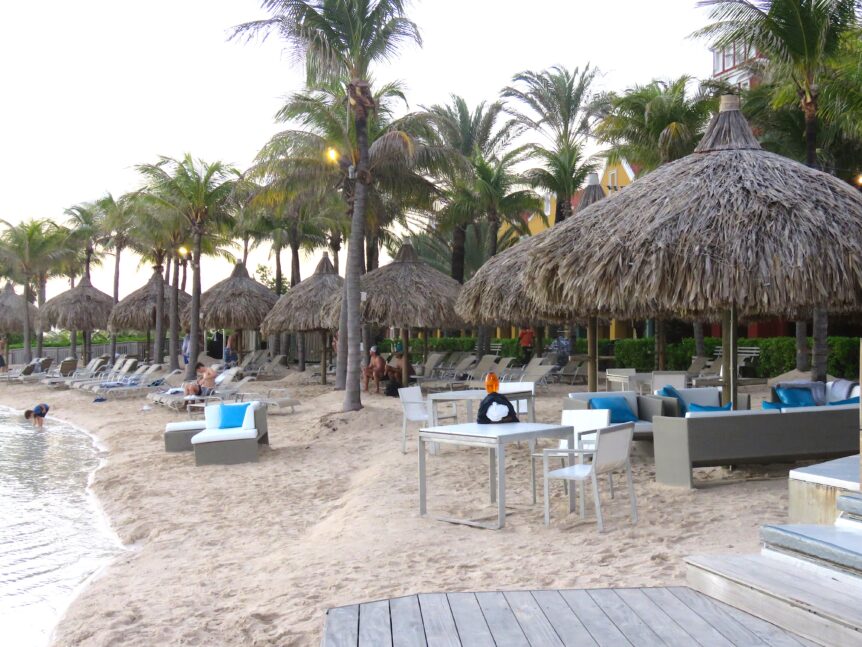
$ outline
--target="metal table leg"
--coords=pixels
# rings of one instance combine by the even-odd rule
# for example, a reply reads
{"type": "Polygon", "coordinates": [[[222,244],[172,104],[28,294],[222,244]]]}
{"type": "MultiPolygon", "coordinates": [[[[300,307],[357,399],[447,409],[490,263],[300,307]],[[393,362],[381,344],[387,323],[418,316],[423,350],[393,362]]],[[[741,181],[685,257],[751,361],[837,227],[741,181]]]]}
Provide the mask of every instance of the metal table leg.
{"type": "Polygon", "coordinates": [[[505,524],[505,445],[501,443],[497,445],[497,482],[498,492],[497,496],[498,512],[498,529],[502,529],[505,524]]]}
{"type": "Polygon", "coordinates": [[[489,486],[490,502],[493,503],[496,501],[497,488],[496,467],[496,452],[492,446],[489,450],[489,486]]]}
{"type": "Polygon", "coordinates": [[[419,508],[420,516],[425,516],[427,513],[426,464],[425,449],[425,440],[420,436],[418,442],[418,460],[419,482],[419,508]]]}

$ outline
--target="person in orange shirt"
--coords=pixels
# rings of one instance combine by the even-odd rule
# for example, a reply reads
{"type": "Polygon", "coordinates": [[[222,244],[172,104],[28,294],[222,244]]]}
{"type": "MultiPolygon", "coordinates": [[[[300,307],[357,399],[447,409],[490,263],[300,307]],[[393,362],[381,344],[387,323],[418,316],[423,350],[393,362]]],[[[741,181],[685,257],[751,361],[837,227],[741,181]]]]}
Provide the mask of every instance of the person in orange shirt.
{"type": "Polygon", "coordinates": [[[519,334],[519,342],[524,358],[524,363],[529,362],[532,356],[533,350],[535,333],[531,327],[526,328],[521,330],[519,334]]]}

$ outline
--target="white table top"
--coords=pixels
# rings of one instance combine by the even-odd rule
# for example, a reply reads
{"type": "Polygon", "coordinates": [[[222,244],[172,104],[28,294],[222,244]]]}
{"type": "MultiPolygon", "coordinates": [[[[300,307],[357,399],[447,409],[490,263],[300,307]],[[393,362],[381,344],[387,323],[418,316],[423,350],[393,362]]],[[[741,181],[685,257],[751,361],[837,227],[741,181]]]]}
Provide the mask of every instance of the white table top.
{"type": "Polygon", "coordinates": [[[462,437],[466,439],[472,438],[502,442],[516,442],[520,440],[545,436],[563,437],[573,434],[573,427],[555,424],[519,422],[515,423],[485,424],[469,423],[423,428],[419,430],[420,435],[431,440],[436,436],[462,437]]]}
{"type": "MultiPolygon", "coordinates": [[[[447,401],[482,400],[488,395],[485,389],[469,389],[467,390],[449,391],[434,393],[428,395],[428,400],[447,401]]],[[[530,397],[534,395],[530,389],[513,391],[504,392],[500,391],[501,395],[510,396],[519,396],[523,398],[530,397]]]]}

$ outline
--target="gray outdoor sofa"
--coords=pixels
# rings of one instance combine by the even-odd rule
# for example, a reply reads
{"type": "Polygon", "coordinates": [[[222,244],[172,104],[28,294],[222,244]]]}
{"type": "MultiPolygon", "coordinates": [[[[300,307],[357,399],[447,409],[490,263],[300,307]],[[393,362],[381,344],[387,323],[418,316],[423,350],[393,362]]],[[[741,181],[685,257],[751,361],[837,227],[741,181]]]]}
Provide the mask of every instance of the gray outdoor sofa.
{"type": "Polygon", "coordinates": [[[847,456],[859,452],[859,405],[771,410],[734,411],[691,413],[684,418],[661,416],[653,417],[653,434],[657,482],[668,485],[692,487],[692,468],[697,467],[798,461],[805,459],[827,459],[847,456]]]}
{"type": "Polygon", "coordinates": [[[258,462],[258,446],[262,444],[269,445],[267,415],[267,406],[265,402],[253,401],[249,403],[226,404],[227,407],[248,406],[241,427],[219,428],[217,418],[221,403],[210,405],[205,408],[205,419],[168,423],[165,428],[164,437],[165,451],[170,452],[195,451],[196,465],[223,464],[232,464],[246,462],[258,462]]]}
{"type": "Polygon", "coordinates": [[[664,410],[664,404],[661,398],[654,396],[640,395],[633,391],[612,391],[610,392],[574,392],[568,394],[568,398],[564,403],[563,409],[590,409],[590,400],[594,398],[623,397],[627,402],[631,410],[637,415],[638,419],[634,424],[634,431],[633,440],[638,441],[653,441],[653,421],[655,416],[670,415],[668,411],[664,410]]]}

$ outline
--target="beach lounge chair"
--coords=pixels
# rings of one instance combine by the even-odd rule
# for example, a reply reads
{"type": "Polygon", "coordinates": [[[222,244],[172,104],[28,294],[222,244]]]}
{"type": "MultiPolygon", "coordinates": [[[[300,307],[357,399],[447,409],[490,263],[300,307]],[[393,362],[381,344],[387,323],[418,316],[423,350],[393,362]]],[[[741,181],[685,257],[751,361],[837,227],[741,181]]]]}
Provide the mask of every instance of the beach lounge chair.
{"type": "Polygon", "coordinates": [[[110,379],[119,373],[125,365],[127,360],[126,355],[121,355],[115,361],[113,365],[103,364],[99,369],[94,371],[90,374],[74,375],[64,383],[67,388],[76,388],[86,383],[94,383],[110,379]]]}
{"type": "Polygon", "coordinates": [[[22,376],[27,376],[32,375],[36,367],[35,359],[26,365],[15,370],[11,370],[5,373],[0,374],[0,381],[5,381],[8,383],[12,380],[16,380],[22,376]]]}
{"type": "Polygon", "coordinates": [[[40,381],[42,384],[49,385],[53,385],[66,379],[72,376],[77,368],[78,360],[70,357],[63,360],[58,367],[48,372],[47,377],[42,377],[40,381]]]}
{"type": "Polygon", "coordinates": [[[561,383],[565,382],[573,386],[579,378],[585,378],[582,372],[585,361],[583,358],[570,358],[565,366],[556,373],[554,375],[557,382],[561,383]]]}
{"type": "Polygon", "coordinates": [[[113,399],[127,398],[141,396],[162,388],[169,383],[169,378],[174,378],[169,384],[182,384],[183,373],[180,369],[170,372],[166,371],[162,365],[157,365],[157,370],[144,374],[138,384],[108,389],[102,394],[106,397],[113,399]]]}
{"type": "MultiPolygon", "coordinates": [[[[407,428],[408,422],[430,423],[431,417],[430,407],[428,403],[422,396],[421,387],[416,386],[397,389],[401,403],[403,412],[402,429],[402,453],[406,455],[407,428]]],[[[457,411],[453,405],[451,413],[437,414],[437,420],[453,420],[457,421],[457,411]]]]}
{"type": "Polygon", "coordinates": [[[477,364],[466,372],[469,380],[483,380],[489,371],[496,368],[496,362],[498,358],[496,355],[490,354],[482,357],[477,364]]]}
{"type": "Polygon", "coordinates": [[[582,449],[543,449],[544,503],[544,520],[546,526],[550,524],[549,482],[552,478],[581,483],[580,516],[584,518],[584,500],[583,489],[587,481],[591,482],[598,527],[599,532],[604,532],[604,527],[598,487],[598,476],[624,471],[626,475],[631,506],[632,523],[637,523],[637,507],[632,475],[630,456],[634,427],[632,423],[624,423],[609,426],[596,431],[595,448],[590,450],[582,449]],[[590,463],[581,462],[577,464],[553,470],[549,468],[549,459],[563,454],[582,457],[593,457],[590,463]]]}
{"type": "Polygon", "coordinates": [[[70,384],[76,380],[91,379],[100,373],[104,372],[106,366],[107,360],[104,356],[92,359],[85,367],[74,370],[67,378],[51,378],[50,385],[56,388],[69,388],[70,384]]]}
{"type": "Polygon", "coordinates": [[[109,389],[136,385],[140,383],[140,378],[152,368],[146,364],[141,364],[131,371],[129,371],[115,379],[107,379],[100,382],[81,386],[81,390],[87,390],[96,393],[100,393],[109,389]]]}
{"type": "MultiPolygon", "coordinates": [[[[266,392],[266,397],[262,399],[260,393],[245,392],[237,391],[233,396],[240,401],[245,400],[247,396],[249,400],[256,400],[264,403],[269,407],[274,407],[280,409],[290,408],[292,414],[295,412],[295,407],[302,403],[293,397],[289,389],[282,387],[270,389],[266,392]]],[[[247,384],[246,379],[253,379],[253,377],[248,376],[236,384],[241,385],[247,384]]]]}
{"type": "Polygon", "coordinates": [[[445,353],[430,353],[425,363],[416,369],[416,377],[430,376],[437,367],[441,363],[445,356],[445,353]]]}
{"type": "Polygon", "coordinates": [[[83,390],[93,386],[98,385],[104,382],[115,382],[135,371],[139,360],[134,358],[130,358],[125,360],[119,368],[108,372],[100,374],[91,379],[81,380],[77,380],[70,383],[70,387],[83,390]]]}
{"type": "Polygon", "coordinates": [[[192,437],[191,441],[195,454],[196,466],[211,465],[227,465],[258,461],[258,447],[262,444],[269,445],[267,419],[267,405],[258,401],[246,403],[207,405],[204,414],[205,429],[192,437]],[[238,408],[242,410],[242,417],[237,425],[225,426],[227,416],[236,415],[230,409],[238,408]]]}

